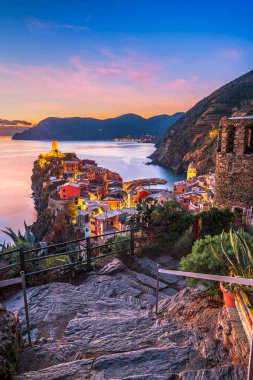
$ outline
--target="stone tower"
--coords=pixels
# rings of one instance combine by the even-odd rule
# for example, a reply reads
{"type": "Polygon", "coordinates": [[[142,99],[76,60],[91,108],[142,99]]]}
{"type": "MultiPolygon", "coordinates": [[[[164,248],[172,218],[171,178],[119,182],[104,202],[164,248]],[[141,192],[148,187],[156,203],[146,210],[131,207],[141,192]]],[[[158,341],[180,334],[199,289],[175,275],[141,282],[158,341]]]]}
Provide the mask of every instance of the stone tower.
{"type": "Polygon", "coordinates": [[[189,179],[197,176],[197,171],[196,167],[193,162],[191,162],[188,167],[187,172],[187,179],[189,179]]]}
{"type": "Polygon", "coordinates": [[[237,116],[239,117],[222,118],[220,123],[217,147],[216,159],[215,182],[215,195],[214,204],[218,207],[228,207],[234,211],[242,214],[247,215],[247,219],[252,219],[253,199],[253,116],[237,116]]]}
{"type": "Polygon", "coordinates": [[[53,140],[52,143],[52,151],[58,151],[59,150],[58,147],[58,141],[57,140],[53,140]]]}

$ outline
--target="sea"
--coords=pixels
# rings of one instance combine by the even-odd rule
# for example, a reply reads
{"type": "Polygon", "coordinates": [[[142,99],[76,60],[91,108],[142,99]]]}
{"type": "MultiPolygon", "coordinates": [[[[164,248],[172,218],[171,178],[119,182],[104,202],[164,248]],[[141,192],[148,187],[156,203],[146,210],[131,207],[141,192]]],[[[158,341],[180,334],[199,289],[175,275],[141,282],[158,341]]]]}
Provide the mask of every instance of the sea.
{"type": "MultiPolygon", "coordinates": [[[[0,138],[0,243],[9,241],[8,236],[1,231],[7,227],[12,228],[16,233],[19,229],[24,232],[24,220],[28,225],[33,223],[36,219],[36,212],[34,209],[31,186],[31,179],[33,163],[42,152],[49,152],[51,149],[51,141],[18,141],[7,138],[0,138]]],[[[119,173],[125,181],[141,178],[150,178],[155,177],[167,180],[166,188],[171,189],[173,182],[184,179],[185,175],[176,175],[169,170],[156,165],[146,165],[150,160],[148,158],[155,149],[154,144],[149,143],[145,143],[106,141],[91,141],[85,142],[70,141],[66,142],[59,142],[59,149],[63,152],[75,152],[79,158],[95,159],[98,165],[119,173]]]]}

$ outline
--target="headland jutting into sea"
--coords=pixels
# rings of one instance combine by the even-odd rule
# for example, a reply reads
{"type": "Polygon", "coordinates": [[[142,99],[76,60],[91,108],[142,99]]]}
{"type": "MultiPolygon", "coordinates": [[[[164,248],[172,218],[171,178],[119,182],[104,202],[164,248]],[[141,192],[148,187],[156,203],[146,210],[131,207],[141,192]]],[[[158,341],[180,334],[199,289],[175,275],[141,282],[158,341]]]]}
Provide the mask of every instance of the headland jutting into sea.
{"type": "Polygon", "coordinates": [[[162,204],[170,199],[176,199],[186,208],[196,213],[202,210],[206,210],[212,206],[213,198],[214,178],[212,174],[197,177],[197,170],[192,162],[188,169],[187,180],[174,183],[173,188],[169,191],[155,186],[167,184],[165,179],[153,178],[140,179],[124,182],[119,174],[98,166],[94,160],[84,159],[79,159],[75,153],[62,153],[59,149],[57,141],[52,141],[52,150],[48,153],[42,153],[34,163],[32,182],[33,197],[38,216],[37,221],[33,224],[32,229],[37,241],[44,241],[56,243],[82,237],[93,236],[121,231],[126,227],[124,220],[137,213],[136,207],[139,202],[147,200],[152,203],[162,204]]]}

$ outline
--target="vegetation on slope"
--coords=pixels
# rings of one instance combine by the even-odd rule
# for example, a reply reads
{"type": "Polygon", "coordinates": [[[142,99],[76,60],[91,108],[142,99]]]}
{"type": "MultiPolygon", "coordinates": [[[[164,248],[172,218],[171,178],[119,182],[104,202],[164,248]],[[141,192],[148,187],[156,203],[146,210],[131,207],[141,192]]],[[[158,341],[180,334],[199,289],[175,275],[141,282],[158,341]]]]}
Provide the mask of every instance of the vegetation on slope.
{"type": "Polygon", "coordinates": [[[248,114],[253,114],[253,70],[246,74],[221,87],[210,95],[199,102],[174,124],[165,134],[159,143],[158,148],[151,157],[157,163],[169,168],[178,173],[186,171],[187,167],[192,160],[196,161],[200,174],[214,168],[215,156],[215,150],[218,125],[221,117],[233,115],[237,113],[248,114]]]}

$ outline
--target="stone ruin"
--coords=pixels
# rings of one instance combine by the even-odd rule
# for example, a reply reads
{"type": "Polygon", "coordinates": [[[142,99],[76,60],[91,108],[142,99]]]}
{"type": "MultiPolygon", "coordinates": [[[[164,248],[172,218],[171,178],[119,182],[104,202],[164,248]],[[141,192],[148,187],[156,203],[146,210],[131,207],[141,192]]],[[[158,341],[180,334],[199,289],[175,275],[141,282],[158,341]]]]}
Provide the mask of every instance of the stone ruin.
{"type": "Polygon", "coordinates": [[[252,225],[253,219],[253,116],[235,116],[237,117],[222,118],[220,123],[217,147],[216,160],[215,183],[215,206],[221,208],[228,207],[238,215],[242,215],[247,224],[252,225]]]}

